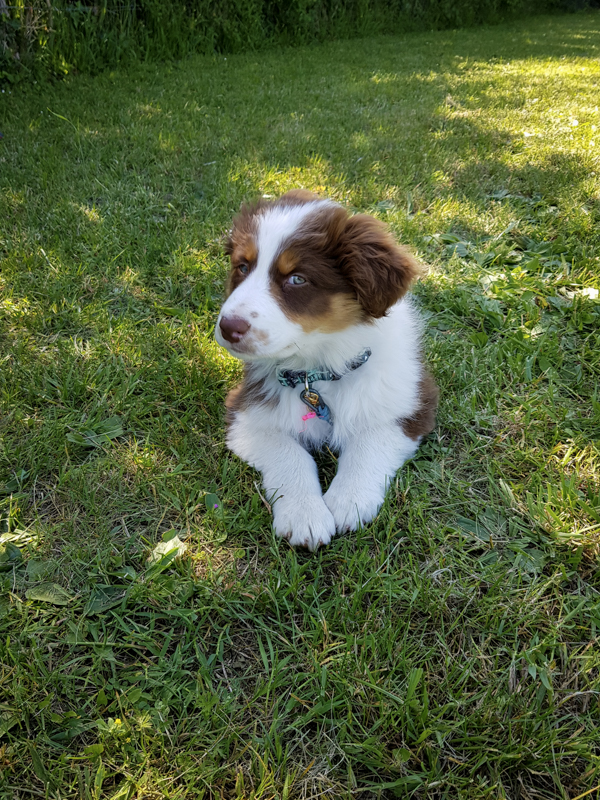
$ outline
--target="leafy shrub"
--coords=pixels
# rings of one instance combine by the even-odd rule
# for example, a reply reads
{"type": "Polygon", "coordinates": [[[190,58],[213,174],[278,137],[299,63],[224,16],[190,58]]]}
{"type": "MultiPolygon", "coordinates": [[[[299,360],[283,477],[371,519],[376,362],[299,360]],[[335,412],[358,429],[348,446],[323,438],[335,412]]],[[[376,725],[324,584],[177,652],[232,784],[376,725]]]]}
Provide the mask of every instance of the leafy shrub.
{"type": "Polygon", "coordinates": [[[15,82],[29,77],[58,76],[75,71],[91,73],[135,59],[157,59],[180,58],[192,52],[236,52],[277,44],[300,44],[312,41],[381,33],[397,33],[405,30],[456,27],[493,22],[520,14],[561,9],[572,10],[598,4],[596,0],[420,0],[219,0],[76,0],[0,0],[0,81],[15,82]]]}

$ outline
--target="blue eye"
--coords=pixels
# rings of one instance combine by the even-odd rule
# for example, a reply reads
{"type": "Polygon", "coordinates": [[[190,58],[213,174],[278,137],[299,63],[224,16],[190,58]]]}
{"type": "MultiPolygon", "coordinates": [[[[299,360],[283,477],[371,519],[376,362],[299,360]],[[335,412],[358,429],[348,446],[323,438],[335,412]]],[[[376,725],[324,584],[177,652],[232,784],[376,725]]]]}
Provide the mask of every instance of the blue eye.
{"type": "Polygon", "coordinates": [[[291,285],[295,285],[295,286],[304,284],[306,283],[306,279],[299,275],[294,274],[289,277],[287,283],[291,285]]]}
{"type": "Polygon", "coordinates": [[[247,275],[249,271],[249,268],[247,264],[240,264],[238,267],[239,272],[243,275],[247,275]]]}

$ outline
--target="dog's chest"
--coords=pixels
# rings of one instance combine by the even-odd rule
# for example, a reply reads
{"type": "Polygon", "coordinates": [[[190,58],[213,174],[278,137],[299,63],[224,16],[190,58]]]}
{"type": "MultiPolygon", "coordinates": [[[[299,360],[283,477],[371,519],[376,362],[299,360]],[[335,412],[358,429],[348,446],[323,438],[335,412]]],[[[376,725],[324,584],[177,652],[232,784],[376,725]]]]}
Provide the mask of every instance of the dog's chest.
{"type": "Polygon", "coordinates": [[[293,388],[281,387],[279,394],[279,402],[273,413],[278,426],[298,436],[311,445],[318,446],[328,442],[333,442],[346,435],[359,424],[362,428],[369,417],[368,410],[372,402],[363,381],[357,380],[357,376],[349,376],[350,380],[331,381],[318,381],[311,385],[309,392],[314,396],[314,404],[303,401],[303,394],[306,399],[311,399],[303,386],[293,388]],[[324,415],[317,413],[319,406],[326,406],[328,414],[324,415]]]}

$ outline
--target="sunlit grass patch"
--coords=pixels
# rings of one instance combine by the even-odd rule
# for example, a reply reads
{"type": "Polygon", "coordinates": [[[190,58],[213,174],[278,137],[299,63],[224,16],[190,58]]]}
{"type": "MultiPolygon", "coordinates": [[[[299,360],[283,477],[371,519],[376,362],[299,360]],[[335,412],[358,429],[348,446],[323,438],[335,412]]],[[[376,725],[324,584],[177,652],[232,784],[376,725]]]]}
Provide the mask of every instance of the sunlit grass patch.
{"type": "MultiPolygon", "coordinates": [[[[600,505],[600,285],[597,14],[534,20],[497,28],[360,41],[225,58],[209,57],[85,78],[5,97],[0,160],[0,574],[2,792],[14,799],[45,792],[50,798],[309,797],[578,797],[600,784],[597,731],[600,505]],[[428,325],[423,347],[442,390],[438,428],[398,476],[375,523],[312,556],[275,541],[256,473],[225,450],[223,398],[241,375],[240,364],[215,345],[213,329],[225,284],[224,236],[241,201],[302,186],[385,220],[430,268],[414,292],[428,325]],[[186,548],[168,553],[174,535],[186,548]],[[148,560],[160,544],[165,560],[148,560]]],[[[333,474],[335,459],[326,452],[319,461],[325,484],[333,474]]]]}

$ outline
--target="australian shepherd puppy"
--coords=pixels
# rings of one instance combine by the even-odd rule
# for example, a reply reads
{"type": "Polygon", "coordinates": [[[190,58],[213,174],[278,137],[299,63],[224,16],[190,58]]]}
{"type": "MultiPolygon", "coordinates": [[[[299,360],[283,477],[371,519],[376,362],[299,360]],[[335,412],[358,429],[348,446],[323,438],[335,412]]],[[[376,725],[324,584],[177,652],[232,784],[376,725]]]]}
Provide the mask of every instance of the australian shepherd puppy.
{"type": "Polygon", "coordinates": [[[336,532],[353,530],[375,518],[398,468],[415,453],[422,438],[434,428],[438,391],[423,363],[420,345],[421,326],[416,309],[406,293],[420,270],[415,260],[396,244],[384,223],[362,213],[350,217],[342,206],[303,190],[293,190],[278,199],[243,207],[233,223],[226,248],[232,262],[227,296],[216,325],[216,341],[245,363],[244,381],[227,395],[227,444],[234,453],[261,472],[266,498],[272,503],[275,533],[295,545],[314,549],[329,542],[336,532]],[[312,451],[325,445],[339,453],[337,474],[323,495],[312,451]]]}

